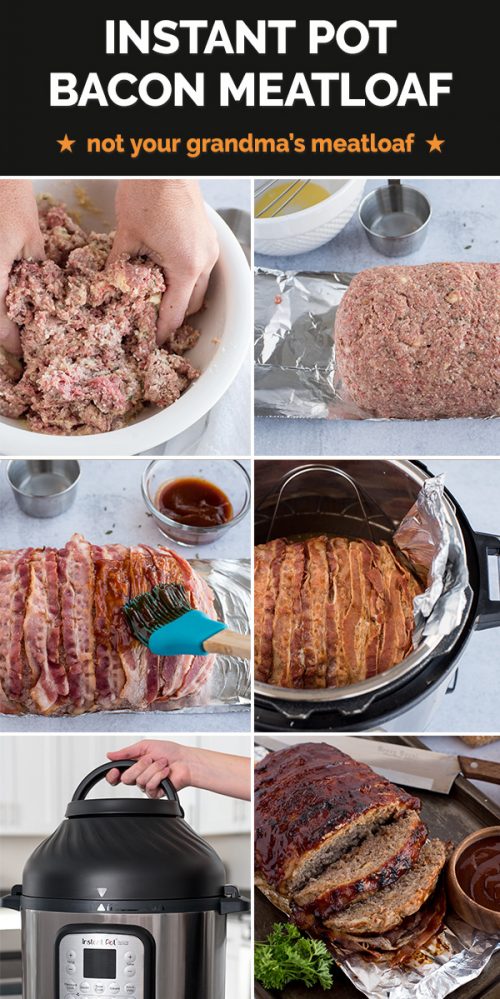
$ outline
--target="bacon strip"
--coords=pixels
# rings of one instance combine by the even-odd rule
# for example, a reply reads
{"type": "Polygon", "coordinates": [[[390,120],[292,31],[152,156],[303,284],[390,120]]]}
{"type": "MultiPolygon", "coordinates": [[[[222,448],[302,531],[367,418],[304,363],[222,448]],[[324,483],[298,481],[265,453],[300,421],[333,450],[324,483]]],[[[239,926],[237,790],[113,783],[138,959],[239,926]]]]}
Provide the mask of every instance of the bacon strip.
{"type": "Polygon", "coordinates": [[[41,551],[33,552],[30,563],[29,592],[26,604],[24,620],[24,643],[26,659],[31,673],[29,686],[31,691],[30,697],[39,712],[46,714],[51,712],[56,706],[61,698],[65,698],[70,690],[65,667],[64,657],[60,655],[61,619],[59,600],[57,551],[51,548],[41,551]]]}
{"type": "MultiPolygon", "coordinates": [[[[215,617],[214,609],[213,596],[209,588],[200,575],[194,573],[188,562],[175,552],[170,553],[175,562],[179,576],[177,581],[184,585],[189,595],[191,606],[199,609],[210,617],[215,617]]],[[[180,684],[171,696],[175,699],[191,696],[202,687],[211,671],[215,660],[213,655],[205,656],[189,656],[175,657],[182,661],[179,665],[179,671],[182,670],[182,676],[180,684]]]]}
{"type": "Polygon", "coordinates": [[[93,617],[94,569],[90,544],[76,533],[58,554],[58,565],[62,627],[62,639],[69,685],[68,708],[71,713],[77,713],[91,709],[94,705],[95,687],[95,650],[93,617]]]}
{"type": "Polygon", "coordinates": [[[133,639],[123,614],[123,607],[130,597],[130,561],[128,549],[123,549],[123,553],[93,549],[93,557],[95,576],[94,607],[96,701],[104,708],[127,707],[127,701],[123,695],[126,679],[126,665],[133,667],[134,659],[132,651],[133,639]]]}
{"type": "Polygon", "coordinates": [[[305,668],[303,687],[325,687],[328,655],[326,641],[325,619],[329,588],[329,573],[325,538],[308,540],[305,544],[306,570],[301,594],[302,610],[302,626],[305,635],[309,637],[309,642],[304,647],[305,668]]]}
{"type": "Polygon", "coordinates": [[[292,543],[287,546],[281,565],[275,612],[272,646],[273,652],[273,667],[270,682],[286,686],[290,685],[291,675],[291,652],[292,636],[299,619],[301,610],[301,595],[305,561],[304,545],[300,543],[292,543]]]}
{"type": "Polygon", "coordinates": [[[276,601],[280,576],[281,564],[287,546],[285,540],[279,539],[255,548],[255,570],[254,593],[255,620],[254,631],[256,672],[255,676],[257,680],[268,682],[273,668],[273,630],[276,601]]]}
{"type": "Polygon", "coordinates": [[[26,601],[29,583],[29,562],[33,549],[26,548],[15,552],[1,552],[0,557],[0,697],[2,709],[9,713],[18,713],[24,709],[26,663],[23,644],[23,626],[26,601]]]}

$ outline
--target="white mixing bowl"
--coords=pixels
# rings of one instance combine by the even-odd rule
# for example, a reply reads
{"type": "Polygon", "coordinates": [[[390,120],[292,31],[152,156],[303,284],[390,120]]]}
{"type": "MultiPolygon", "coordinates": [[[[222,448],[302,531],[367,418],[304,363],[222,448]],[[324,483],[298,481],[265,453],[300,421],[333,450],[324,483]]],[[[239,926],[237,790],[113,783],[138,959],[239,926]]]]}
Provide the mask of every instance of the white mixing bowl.
{"type": "MultiPolygon", "coordinates": [[[[132,455],[157,447],[192,426],[208,412],[226,391],[236,376],[251,344],[251,274],[242,249],[228,226],[210,206],[205,206],[216,229],[220,246],[220,256],[211,278],[207,299],[207,309],[196,317],[196,325],[202,330],[199,342],[185,355],[202,374],[173,405],[165,409],[147,408],[124,428],[107,433],[78,436],[65,436],[42,434],[30,431],[22,419],[16,420],[0,417],[0,453],[5,455],[66,456],[132,455]]],[[[34,182],[35,193],[47,193],[79,212],[79,220],[86,230],[107,231],[114,227],[114,199],[116,180],[72,180],[38,180],[34,182]],[[78,188],[89,198],[89,207],[81,207],[76,194],[78,188]]]]}
{"type": "MultiPolygon", "coordinates": [[[[332,192],[329,197],[308,208],[299,211],[270,218],[254,219],[254,239],[256,252],[268,255],[281,256],[293,255],[310,251],[328,242],[342,230],[357,210],[364,190],[365,178],[354,178],[341,180],[333,178],[317,178],[317,183],[332,192]]],[[[256,191],[261,182],[256,180],[256,191]]]]}

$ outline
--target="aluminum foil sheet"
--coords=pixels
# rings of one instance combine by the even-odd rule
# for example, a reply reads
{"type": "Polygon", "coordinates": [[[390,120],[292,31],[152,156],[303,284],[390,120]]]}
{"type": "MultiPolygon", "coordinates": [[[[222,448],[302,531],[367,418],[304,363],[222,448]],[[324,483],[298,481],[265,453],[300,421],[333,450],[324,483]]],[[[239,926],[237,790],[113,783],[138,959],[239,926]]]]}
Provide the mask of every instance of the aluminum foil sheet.
{"type": "Polygon", "coordinates": [[[479,976],[495,952],[500,949],[500,940],[470,927],[456,917],[450,915],[442,932],[430,945],[419,953],[418,958],[406,966],[393,968],[353,956],[339,962],[344,972],[355,986],[370,999],[443,999],[463,985],[479,976]]]}
{"type": "Polygon", "coordinates": [[[420,490],[416,501],[395,532],[393,540],[418,572],[427,578],[426,591],[414,599],[415,620],[413,638],[414,649],[419,647],[425,640],[432,649],[442,642],[444,636],[454,636],[463,619],[464,612],[472,600],[472,591],[469,585],[468,570],[463,542],[456,529],[446,513],[444,490],[444,476],[440,475],[426,480],[420,490]]]}
{"type": "Polygon", "coordinates": [[[336,369],[333,335],[336,311],[342,297],[354,275],[346,273],[284,272],[257,267],[255,274],[255,411],[257,415],[312,418],[364,419],[366,414],[343,394],[342,384],[336,369]]]}
{"type": "MultiPolygon", "coordinates": [[[[206,581],[213,590],[215,597],[215,610],[218,618],[226,623],[230,629],[243,633],[250,631],[251,592],[251,569],[250,560],[202,560],[190,559],[190,564],[206,581]]],[[[223,707],[227,710],[228,706],[248,708],[251,696],[251,671],[249,662],[218,654],[209,682],[199,693],[185,699],[168,701],[153,710],[165,711],[190,712],[196,707],[211,708],[223,707]]]]}

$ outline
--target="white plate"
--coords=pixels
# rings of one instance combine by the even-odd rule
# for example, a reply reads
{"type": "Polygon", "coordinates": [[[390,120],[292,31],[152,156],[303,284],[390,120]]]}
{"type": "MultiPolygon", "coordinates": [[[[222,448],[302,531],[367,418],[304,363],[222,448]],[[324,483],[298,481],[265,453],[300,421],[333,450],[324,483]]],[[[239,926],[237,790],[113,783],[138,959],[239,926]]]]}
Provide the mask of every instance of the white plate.
{"type": "MultiPolygon", "coordinates": [[[[0,417],[0,453],[5,455],[44,456],[113,456],[137,454],[160,445],[186,430],[206,414],[227,390],[237,374],[251,344],[251,274],[242,249],[228,226],[210,206],[205,206],[216,229],[220,246],[220,256],[211,278],[207,299],[207,309],[195,320],[202,333],[197,345],[185,355],[203,373],[173,405],[161,411],[156,408],[145,409],[137,418],[124,428],[106,433],[81,436],[65,436],[37,433],[27,429],[25,421],[0,417]]],[[[34,182],[35,193],[47,193],[79,211],[83,228],[106,231],[114,226],[114,198],[116,180],[72,180],[39,180],[34,182]],[[74,192],[78,187],[84,190],[99,213],[81,208],[74,192]]]]}

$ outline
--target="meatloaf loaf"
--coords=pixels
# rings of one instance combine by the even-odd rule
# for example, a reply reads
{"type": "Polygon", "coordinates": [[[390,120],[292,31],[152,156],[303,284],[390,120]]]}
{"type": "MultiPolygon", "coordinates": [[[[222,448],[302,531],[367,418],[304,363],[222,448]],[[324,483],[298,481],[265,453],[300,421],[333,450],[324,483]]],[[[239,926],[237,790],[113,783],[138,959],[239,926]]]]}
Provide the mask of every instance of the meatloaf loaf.
{"type": "Polygon", "coordinates": [[[255,789],[255,863],[257,887],[300,927],[326,939],[338,954],[358,951],[368,957],[398,964],[408,960],[439,931],[445,914],[445,901],[440,879],[450,845],[429,837],[420,815],[420,801],[373,772],[370,767],[355,761],[336,748],[319,742],[297,745],[268,755],[256,766],[255,789]]]}
{"type": "Polygon", "coordinates": [[[255,679],[283,687],[312,688],[341,686],[360,681],[386,671],[403,660],[411,651],[414,619],[413,599],[424,588],[390,544],[321,536],[304,541],[275,540],[255,548],[255,679]]]}
{"type": "Polygon", "coordinates": [[[380,418],[433,419],[452,417],[488,417],[500,415],[500,264],[434,263],[416,266],[387,266],[363,271],[354,278],[338,309],[335,326],[335,347],[338,369],[349,395],[366,414],[380,418]]]}

